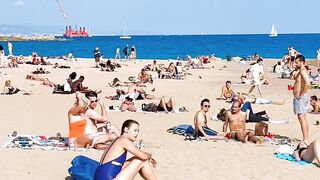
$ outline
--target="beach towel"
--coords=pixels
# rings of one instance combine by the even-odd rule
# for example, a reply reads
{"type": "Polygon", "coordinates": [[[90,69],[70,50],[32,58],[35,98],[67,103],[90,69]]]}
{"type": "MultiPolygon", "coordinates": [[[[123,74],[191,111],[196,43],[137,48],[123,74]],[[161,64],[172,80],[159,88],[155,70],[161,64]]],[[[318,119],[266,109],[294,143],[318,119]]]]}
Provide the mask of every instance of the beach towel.
{"type": "Polygon", "coordinates": [[[302,160],[301,161],[297,161],[292,155],[288,154],[274,154],[276,158],[277,158],[293,162],[301,165],[304,165],[311,164],[307,162],[302,160]]]}
{"type": "Polygon", "coordinates": [[[72,167],[69,168],[68,171],[73,180],[94,180],[95,172],[99,165],[99,162],[96,161],[87,157],[83,156],[79,155],[81,156],[77,156],[71,161],[72,167]]]}
{"type": "Polygon", "coordinates": [[[168,129],[167,132],[171,133],[185,136],[188,135],[192,136],[194,132],[194,128],[190,125],[186,124],[180,124],[182,125],[175,126],[171,128],[168,129]]]}

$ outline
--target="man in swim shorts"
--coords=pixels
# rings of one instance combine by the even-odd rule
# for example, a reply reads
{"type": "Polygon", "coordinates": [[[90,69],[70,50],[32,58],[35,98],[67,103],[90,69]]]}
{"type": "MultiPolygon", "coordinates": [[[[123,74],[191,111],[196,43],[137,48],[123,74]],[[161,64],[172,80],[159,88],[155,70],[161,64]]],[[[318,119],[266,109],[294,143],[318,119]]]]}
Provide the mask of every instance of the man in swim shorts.
{"type": "Polygon", "coordinates": [[[227,134],[225,136],[230,139],[234,139],[238,141],[242,141],[244,144],[247,140],[248,141],[255,143],[260,143],[260,139],[255,136],[253,132],[248,131],[245,126],[246,118],[246,113],[241,111],[240,109],[241,103],[238,101],[234,101],[230,110],[226,113],[225,120],[223,127],[223,132],[227,134]],[[227,131],[229,125],[230,131],[228,134],[227,131]]]}
{"type": "Polygon", "coordinates": [[[300,123],[301,128],[303,136],[303,142],[308,143],[309,124],[306,118],[306,114],[308,109],[309,99],[307,92],[309,90],[310,86],[310,81],[307,73],[307,69],[305,67],[305,59],[303,55],[297,55],[295,59],[295,67],[298,71],[297,74],[294,78],[295,81],[293,89],[293,96],[294,96],[293,100],[293,104],[294,114],[296,114],[300,123]]]}
{"type": "Polygon", "coordinates": [[[87,123],[85,131],[85,134],[91,134],[93,137],[93,145],[112,141],[117,137],[120,135],[120,131],[113,125],[108,126],[109,121],[108,121],[106,109],[104,103],[98,99],[97,94],[97,93],[93,91],[88,91],[85,96],[89,100],[88,105],[88,107],[85,113],[85,118],[86,116],[87,123]],[[94,111],[94,110],[97,106],[98,103],[101,109],[101,115],[94,111]],[[103,124],[105,125],[99,128],[98,129],[98,124],[103,124]]]}
{"type": "Polygon", "coordinates": [[[218,133],[211,129],[207,126],[207,120],[206,113],[209,111],[210,107],[210,103],[209,99],[203,99],[201,102],[201,109],[195,114],[194,119],[194,128],[195,126],[194,135],[196,137],[203,137],[207,140],[223,140],[224,138],[223,136],[217,135],[218,133]]]}
{"type": "Polygon", "coordinates": [[[231,87],[231,81],[226,81],[225,85],[222,89],[220,97],[220,100],[227,100],[231,98],[233,96],[234,92],[232,88],[231,87]]]}

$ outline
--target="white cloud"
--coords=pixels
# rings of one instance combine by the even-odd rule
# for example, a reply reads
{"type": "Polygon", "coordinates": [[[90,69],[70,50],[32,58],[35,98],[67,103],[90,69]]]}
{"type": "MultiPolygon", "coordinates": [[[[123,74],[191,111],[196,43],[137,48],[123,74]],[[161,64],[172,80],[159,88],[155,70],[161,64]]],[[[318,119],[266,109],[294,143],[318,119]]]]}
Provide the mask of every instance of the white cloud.
{"type": "Polygon", "coordinates": [[[15,1],[14,4],[16,6],[24,6],[26,4],[25,1],[17,0],[19,1],[15,1]]]}

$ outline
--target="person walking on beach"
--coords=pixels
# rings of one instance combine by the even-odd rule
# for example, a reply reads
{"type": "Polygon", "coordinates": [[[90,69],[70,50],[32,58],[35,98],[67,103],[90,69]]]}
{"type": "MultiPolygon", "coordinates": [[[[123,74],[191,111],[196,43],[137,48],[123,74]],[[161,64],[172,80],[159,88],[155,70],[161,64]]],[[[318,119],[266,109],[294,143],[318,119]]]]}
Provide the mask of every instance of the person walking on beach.
{"type": "Polygon", "coordinates": [[[8,42],[8,55],[13,55],[12,50],[13,50],[13,46],[11,42],[8,42]]]}
{"type": "Polygon", "coordinates": [[[128,59],[129,57],[129,45],[127,44],[125,48],[123,50],[124,56],[125,54],[125,59],[128,59]]]}
{"type": "Polygon", "coordinates": [[[101,55],[101,53],[98,47],[96,47],[94,51],[94,56],[97,69],[99,66],[101,55]]]}
{"type": "Polygon", "coordinates": [[[136,58],[136,49],[134,45],[131,47],[131,54],[130,52],[131,59],[135,60],[136,58]]]}
{"type": "Polygon", "coordinates": [[[289,46],[288,50],[288,54],[290,57],[290,67],[293,68],[293,63],[294,65],[295,58],[298,53],[294,48],[293,46],[289,46]]]}
{"type": "Polygon", "coordinates": [[[2,63],[2,58],[5,56],[4,51],[4,49],[2,45],[0,45],[0,67],[2,63]]]}
{"type": "Polygon", "coordinates": [[[295,81],[293,89],[293,97],[294,95],[293,102],[293,106],[294,114],[296,114],[300,123],[301,128],[303,136],[303,141],[308,144],[309,127],[308,120],[307,122],[306,116],[307,110],[308,112],[309,97],[307,93],[310,87],[310,81],[308,77],[307,70],[305,67],[305,57],[302,55],[297,55],[295,59],[295,68],[296,68],[298,72],[297,74],[294,78],[295,81]]]}
{"type": "Polygon", "coordinates": [[[116,54],[115,59],[120,59],[120,47],[119,45],[116,49],[116,54]]]}
{"type": "Polygon", "coordinates": [[[257,85],[258,89],[258,90],[261,97],[263,97],[261,91],[261,86],[260,88],[261,84],[260,77],[261,73],[262,75],[264,74],[263,67],[263,59],[261,58],[259,59],[258,59],[256,64],[255,64],[251,67],[250,72],[252,72],[253,81],[250,89],[248,93],[249,95],[257,85]]]}
{"type": "Polygon", "coordinates": [[[317,60],[319,68],[320,68],[320,47],[317,51],[317,60]]]}

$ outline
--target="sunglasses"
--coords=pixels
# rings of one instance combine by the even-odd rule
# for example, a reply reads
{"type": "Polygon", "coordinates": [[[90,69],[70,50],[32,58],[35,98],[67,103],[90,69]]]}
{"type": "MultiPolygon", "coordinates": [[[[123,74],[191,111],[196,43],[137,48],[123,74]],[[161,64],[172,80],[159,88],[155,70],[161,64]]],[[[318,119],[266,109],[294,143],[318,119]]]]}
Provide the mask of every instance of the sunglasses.
{"type": "Polygon", "coordinates": [[[96,103],[100,100],[93,100],[95,101],[90,101],[90,103],[96,103]]]}
{"type": "Polygon", "coordinates": [[[212,107],[209,105],[204,105],[204,107],[208,108],[212,107]]]}

